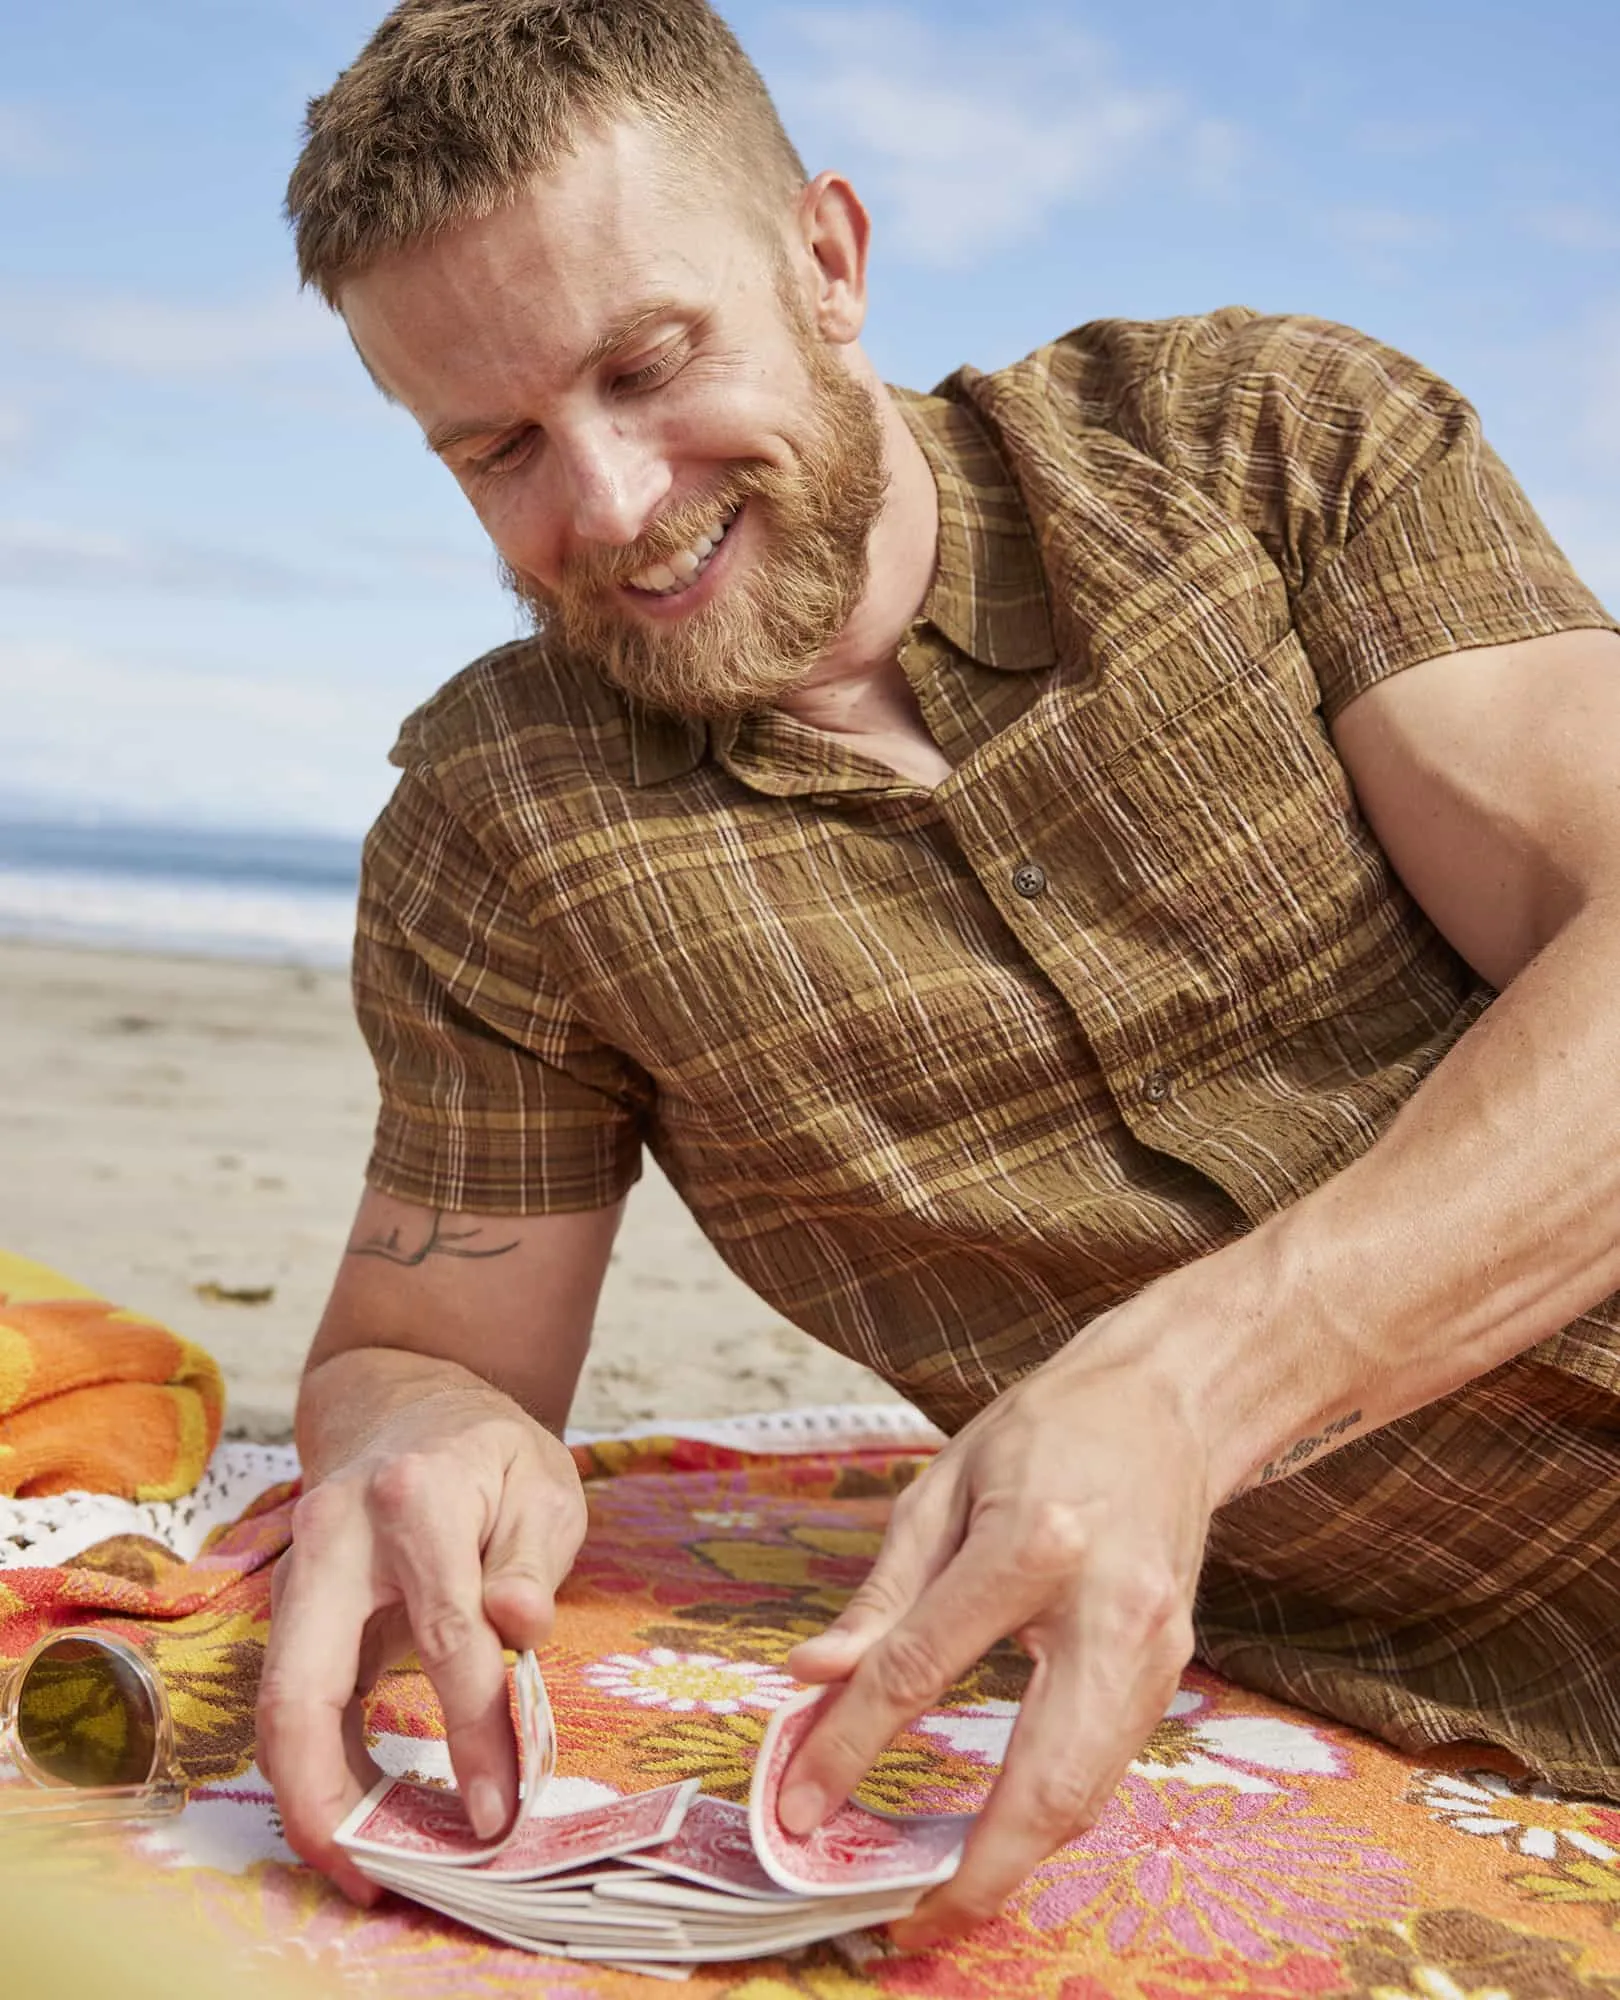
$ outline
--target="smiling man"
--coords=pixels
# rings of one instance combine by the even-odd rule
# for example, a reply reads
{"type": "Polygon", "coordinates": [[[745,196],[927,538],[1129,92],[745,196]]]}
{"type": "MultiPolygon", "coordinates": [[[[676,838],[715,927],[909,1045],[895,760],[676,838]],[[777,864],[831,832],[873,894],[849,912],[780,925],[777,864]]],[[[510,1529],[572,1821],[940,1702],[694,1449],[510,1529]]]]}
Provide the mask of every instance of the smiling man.
{"type": "Polygon", "coordinates": [[[1485,444],[1467,402],[1417,364],[1342,326],[1231,309],[1167,323],[1095,322],[993,376],[963,370],[931,397],[884,388],[863,354],[868,218],[844,178],[805,174],[746,58],[700,0],[408,0],[312,112],[290,199],[303,273],[342,314],[366,365],[460,482],[536,621],[535,636],[471,665],[404,726],[398,788],[367,845],[354,978],[384,1097],[367,1192],[305,1379],[297,1422],[309,1485],[278,1580],[260,1737],[294,1845],[362,1897],[330,1834],[356,1796],[357,1690],[412,1643],[442,1696],[455,1768],[482,1829],[512,1810],[500,1648],[540,1642],[584,1527],[580,1489],[560,1438],[623,1198],[649,1145],[726,1261],[789,1318],[886,1375],[955,1435],[902,1501],[868,1584],[793,1670],[842,1685],[783,1793],[784,1818],[808,1826],[987,1646],[1016,1633],[1035,1663],[1005,1768],[963,1863],[902,1934],[920,1944],[985,1916],[1049,1850],[1094,1821],[1190,1657],[1413,1746],[1483,1737],[1568,1786],[1620,1795],[1620,1309],[1620,640],[1485,444]]]}

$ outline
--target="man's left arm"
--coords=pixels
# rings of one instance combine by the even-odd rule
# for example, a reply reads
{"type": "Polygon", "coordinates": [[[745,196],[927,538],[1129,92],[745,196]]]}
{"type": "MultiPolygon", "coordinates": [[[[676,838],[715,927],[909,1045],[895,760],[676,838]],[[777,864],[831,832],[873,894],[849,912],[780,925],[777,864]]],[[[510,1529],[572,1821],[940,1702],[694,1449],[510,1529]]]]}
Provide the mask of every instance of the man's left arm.
{"type": "Polygon", "coordinates": [[[1234,1247],[1231,1256],[1263,1276],[1264,1320],[1207,1390],[1222,1432],[1216,1481],[1225,1494],[1261,1480],[1279,1457],[1356,1408],[1361,1431],[1391,1421],[1523,1352],[1620,1287],[1620,634],[1582,630],[1433,660],[1381,683],[1342,712],[1333,734],[1364,812],[1392,864],[1439,930],[1501,995],[1414,1094],[1379,1141],[1350,1167],[1234,1247]]]}
{"type": "Polygon", "coordinates": [[[781,1805],[785,1822],[805,1827],[852,1788],[888,1741],[998,1639],[1015,1631],[1035,1664],[1003,1771],[956,1875],[896,1935],[919,1946],[987,1917],[1044,1856],[1093,1822],[1166,1706],[1192,1647],[1191,1607],[1208,1522],[1216,1505],[1449,1392],[1549,1336],[1620,1285],[1620,634],[1588,629],[1431,659],[1377,684],[1339,714],[1334,737],[1372,827],[1418,903],[1501,996],[1414,1093],[1376,1145],[1328,1183],[1236,1242],[1149,1287],[979,1414],[902,1498],[880,1559],[842,1617],[791,1661],[803,1679],[844,1683],[797,1761],[781,1805]]]}

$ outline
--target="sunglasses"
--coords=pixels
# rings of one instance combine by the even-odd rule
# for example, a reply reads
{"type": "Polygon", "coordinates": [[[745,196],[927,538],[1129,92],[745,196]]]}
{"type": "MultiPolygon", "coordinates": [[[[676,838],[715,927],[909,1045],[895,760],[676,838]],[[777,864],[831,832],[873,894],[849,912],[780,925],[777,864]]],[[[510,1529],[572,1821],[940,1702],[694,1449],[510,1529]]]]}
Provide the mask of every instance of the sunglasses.
{"type": "Polygon", "coordinates": [[[145,1656],[131,1643],[93,1630],[66,1630],[41,1638],[14,1668],[0,1667],[0,1752],[34,1789],[0,1785],[0,1815],[19,1812],[61,1823],[158,1816],[177,1812],[185,1802],[185,1787],[175,1761],[173,1721],[163,1685],[145,1656]]]}

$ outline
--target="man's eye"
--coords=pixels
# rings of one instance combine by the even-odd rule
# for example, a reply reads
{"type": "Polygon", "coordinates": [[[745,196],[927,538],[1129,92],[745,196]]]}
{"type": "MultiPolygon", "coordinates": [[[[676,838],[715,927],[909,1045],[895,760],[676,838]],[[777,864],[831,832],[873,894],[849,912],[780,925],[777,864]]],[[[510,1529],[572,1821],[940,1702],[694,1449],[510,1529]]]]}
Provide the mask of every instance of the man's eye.
{"type": "Polygon", "coordinates": [[[669,350],[649,365],[616,378],[615,388],[623,392],[634,393],[655,387],[675,372],[685,357],[685,346],[683,344],[669,350]]]}
{"type": "Polygon", "coordinates": [[[474,461],[475,469],[480,472],[498,471],[515,462],[528,446],[532,433],[526,430],[510,437],[493,450],[474,461]]]}

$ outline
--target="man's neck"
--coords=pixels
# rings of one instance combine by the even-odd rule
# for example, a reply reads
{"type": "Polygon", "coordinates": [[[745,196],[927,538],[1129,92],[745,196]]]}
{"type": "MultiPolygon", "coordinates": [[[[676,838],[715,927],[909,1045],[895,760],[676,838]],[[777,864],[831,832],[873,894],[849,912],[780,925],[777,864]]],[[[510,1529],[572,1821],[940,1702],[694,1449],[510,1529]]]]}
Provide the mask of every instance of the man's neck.
{"type": "Polygon", "coordinates": [[[781,711],[832,734],[855,734],[893,726],[903,716],[915,716],[915,706],[898,660],[902,641],[925,601],[933,579],[938,547],[938,493],[931,467],[894,400],[881,385],[875,385],[890,484],[870,538],[867,587],[848,623],[802,684],[776,703],[781,711]]]}

